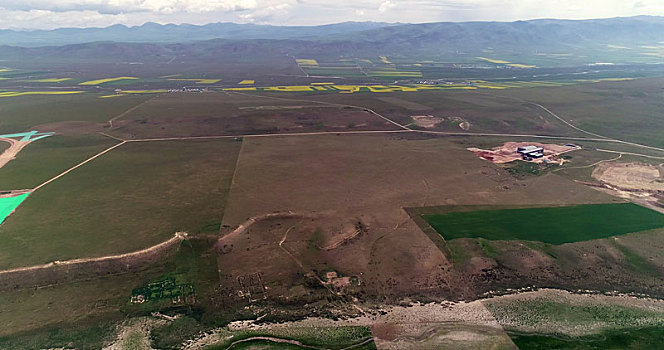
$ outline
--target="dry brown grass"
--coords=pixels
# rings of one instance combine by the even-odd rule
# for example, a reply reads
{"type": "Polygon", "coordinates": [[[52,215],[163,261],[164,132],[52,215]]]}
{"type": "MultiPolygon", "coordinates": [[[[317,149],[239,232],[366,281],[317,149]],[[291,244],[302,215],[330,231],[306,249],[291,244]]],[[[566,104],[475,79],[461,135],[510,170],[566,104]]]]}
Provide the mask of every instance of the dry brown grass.
{"type": "MultiPolygon", "coordinates": [[[[240,156],[223,224],[234,228],[249,217],[267,213],[289,211],[314,214],[315,218],[292,223],[282,223],[282,229],[273,233],[274,237],[265,237],[265,233],[254,234],[253,239],[276,248],[286,229],[293,225],[283,246],[304,265],[303,271],[339,271],[345,276],[359,276],[363,292],[380,295],[421,294],[473,294],[471,285],[456,279],[450,262],[436,245],[423,233],[402,208],[452,204],[566,204],[608,201],[608,196],[551,174],[518,182],[500,168],[477,157],[449,139],[409,139],[385,136],[332,135],[311,137],[246,139],[240,156]],[[347,235],[348,227],[357,223],[367,228],[365,232],[329,251],[320,250],[325,244],[347,235]]],[[[261,263],[272,254],[233,249],[234,260],[246,264],[261,263]]],[[[284,263],[292,264],[292,259],[283,259],[284,263]]]]}

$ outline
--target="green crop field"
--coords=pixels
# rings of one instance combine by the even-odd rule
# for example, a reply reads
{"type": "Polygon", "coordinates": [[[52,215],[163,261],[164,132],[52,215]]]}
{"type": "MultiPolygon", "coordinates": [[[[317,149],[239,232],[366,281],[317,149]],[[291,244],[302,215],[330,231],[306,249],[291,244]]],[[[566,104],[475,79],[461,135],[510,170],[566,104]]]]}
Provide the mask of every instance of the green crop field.
{"type": "Polygon", "coordinates": [[[466,212],[452,212],[443,214],[423,215],[424,219],[447,240],[459,238],[483,238],[491,240],[529,240],[555,244],[559,244],[589,240],[664,227],[664,215],[643,207],[630,203],[620,203],[616,204],[601,204],[515,209],[489,210],[481,210],[466,212]]]}
{"type": "Polygon", "coordinates": [[[544,350],[559,349],[591,350],[620,349],[653,349],[664,343],[664,334],[659,327],[646,327],[648,328],[621,330],[609,330],[596,335],[572,338],[533,334],[512,334],[510,335],[515,344],[521,349],[540,349],[544,350]]]}

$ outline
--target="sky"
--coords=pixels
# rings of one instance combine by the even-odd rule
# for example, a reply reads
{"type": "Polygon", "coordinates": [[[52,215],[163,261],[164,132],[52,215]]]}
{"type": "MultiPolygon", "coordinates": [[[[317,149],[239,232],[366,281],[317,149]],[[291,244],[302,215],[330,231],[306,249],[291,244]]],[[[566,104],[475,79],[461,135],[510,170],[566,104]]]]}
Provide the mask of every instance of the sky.
{"type": "Polygon", "coordinates": [[[436,0],[131,0],[0,0],[0,29],[51,29],[63,27],[104,27],[115,24],[122,24],[130,26],[140,25],[147,22],[203,24],[215,22],[227,22],[284,25],[314,25],[353,21],[368,21],[414,23],[448,21],[508,21],[544,18],[582,19],[642,15],[664,15],[664,0],[436,0]]]}

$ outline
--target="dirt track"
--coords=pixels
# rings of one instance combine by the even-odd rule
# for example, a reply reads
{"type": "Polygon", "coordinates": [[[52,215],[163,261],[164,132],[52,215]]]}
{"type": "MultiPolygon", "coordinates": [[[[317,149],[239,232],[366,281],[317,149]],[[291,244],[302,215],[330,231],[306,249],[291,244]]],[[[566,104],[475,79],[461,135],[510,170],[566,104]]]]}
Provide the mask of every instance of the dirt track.
{"type": "Polygon", "coordinates": [[[6,165],[9,161],[13,160],[20,151],[32,141],[21,141],[10,138],[0,138],[0,141],[4,141],[9,143],[10,147],[3,152],[0,156],[0,168],[6,165]]]}
{"type": "Polygon", "coordinates": [[[216,247],[220,247],[222,243],[227,240],[231,240],[247,231],[251,226],[257,222],[268,219],[283,218],[296,218],[303,217],[306,215],[288,211],[290,212],[276,213],[272,213],[255,216],[248,219],[243,223],[239,225],[236,229],[229,233],[224,235],[220,236],[215,245],[216,247]]]}
{"type": "Polygon", "coordinates": [[[0,290],[7,289],[18,289],[59,283],[70,280],[81,278],[88,278],[101,275],[124,272],[141,267],[159,260],[164,256],[177,249],[182,241],[188,238],[186,232],[177,232],[173,237],[166,241],[145,249],[129,253],[91,258],[83,258],[64,261],[56,261],[46,264],[9,269],[0,271],[0,290]]]}

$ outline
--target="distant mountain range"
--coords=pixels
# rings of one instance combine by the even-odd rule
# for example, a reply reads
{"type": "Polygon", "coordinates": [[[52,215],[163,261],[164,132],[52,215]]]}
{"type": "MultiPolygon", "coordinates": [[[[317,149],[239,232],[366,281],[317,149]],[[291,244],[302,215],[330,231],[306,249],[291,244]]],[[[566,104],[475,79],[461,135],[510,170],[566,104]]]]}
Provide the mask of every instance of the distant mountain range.
{"type": "Polygon", "coordinates": [[[319,58],[367,57],[388,56],[395,58],[446,60],[453,62],[476,61],[477,56],[507,59],[516,62],[526,60],[539,66],[581,64],[599,62],[644,63],[664,63],[664,17],[638,16],[637,17],[585,20],[559,20],[549,19],[509,22],[481,22],[408,24],[358,23],[352,22],[310,27],[286,27],[225,23],[209,24],[204,26],[147,24],[137,27],[113,26],[101,29],[62,29],[30,32],[0,31],[0,43],[15,45],[0,47],[0,59],[16,60],[33,57],[86,58],[149,62],[160,62],[165,58],[180,57],[184,60],[204,59],[255,60],[278,57],[319,58]],[[83,43],[56,46],[66,41],[83,43]],[[46,43],[54,46],[34,47],[46,43]]]}
{"type": "Polygon", "coordinates": [[[19,31],[11,30],[0,30],[0,45],[20,46],[24,47],[47,46],[55,46],[102,41],[127,42],[174,43],[220,39],[248,40],[253,39],[300,39],[339,34],[344,34],[391,26],[396,24],[368,22],[347,22],[335,24],[315,26],[279,26],[248,24],[224,23],[214,23],[203,25],[180,24],[182,25],[169,24],[163,25],[149,22],[140,26],[129,27],[122,25],[115,25],[103,28],[64,28],[52,30],[19,31]]]}

